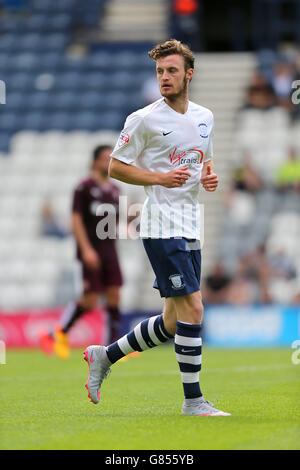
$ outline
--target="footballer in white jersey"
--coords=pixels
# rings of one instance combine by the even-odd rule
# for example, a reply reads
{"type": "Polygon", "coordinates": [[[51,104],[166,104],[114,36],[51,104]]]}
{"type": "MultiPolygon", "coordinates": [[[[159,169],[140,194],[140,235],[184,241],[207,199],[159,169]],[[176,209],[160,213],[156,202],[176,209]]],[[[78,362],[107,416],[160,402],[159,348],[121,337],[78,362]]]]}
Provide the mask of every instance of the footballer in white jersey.
{"type": "Polygon", "coordinates": [[[102,346],[89,346],[84,354],[90,368],[87,386],[91,400],[97,404],[100,399],[100,387],[111,365],[130,353],[156,347],[174,337],[175,352],[181,376],[184,396],[182,411],[183,415],[195,415],[228,416],[229,414],[217,409],[203,397],[199,381],[201,366],[202,340],[201,335],[203,307],[200,289],[201,259],[198,201],[198,196],[201,184],[206,191],[214,191],[218,185],[218,178],[213,169],[212,154],[213,115],[211,111],[190,101],[188,97],[188,87],[194,72],[194,57],[189,47],[176,40],[170,40],[155,47],[148,55],[156,62],[156,72],[162,98],[150,105],[131,114],[127,119],[111,157],[109,173],[111,177],[129,184],[144,185],[147,197],[143,209],[140,235],[156,276],[154,286],[165,299],[163,313],[148,318],[140,323],[130,332],[106,348],[102,346]]]}
{"type": "Polygon", "coordinates": [[[145,185],[146,197],[142,213],[140,234],[141,238],[166,238],[182,236],[188,238],[200,239],[199,195],[201,174],[204,163],[212,159],[213,153],[212,147],[213,115],[211,111],[190,101],[184,114],[177,112],[162,98],[152,104],[131,114],[127,119],[111,157],[127,164],[135,163],[138,168],[162,173],[166,173],[175,168],[188,167],[190,175],[184,186],[170,189],[159,185],[145,185]]]}

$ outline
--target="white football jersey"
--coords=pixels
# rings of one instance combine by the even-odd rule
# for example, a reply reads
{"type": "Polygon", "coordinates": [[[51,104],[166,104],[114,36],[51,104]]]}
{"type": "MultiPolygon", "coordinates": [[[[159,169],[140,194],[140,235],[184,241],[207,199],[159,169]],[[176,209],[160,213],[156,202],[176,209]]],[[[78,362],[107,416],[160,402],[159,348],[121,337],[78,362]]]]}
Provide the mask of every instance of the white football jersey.
{"type": "Polygon", "coordinates": [[[198,198],[200,186],[200,181],[203,163],[212,159],[213,153],[212,137],[213,125],[213,115],[211,111],[204,107],[189,101],[188,108],[184,115],[173,110],[162,98],[153,103],[129,115],[111,156],[127,164],[134,164],[138,167],[145,170],[165,173],[179,167],[189,167],[190,177],[182,187],[174,188],[167,188],[160,185],[154,185],[144,186],[147,197],[144,203],[141,217],[140,234],[141,238],[159,238],[182,237],[200,239],[200,206],[198,198]]]}

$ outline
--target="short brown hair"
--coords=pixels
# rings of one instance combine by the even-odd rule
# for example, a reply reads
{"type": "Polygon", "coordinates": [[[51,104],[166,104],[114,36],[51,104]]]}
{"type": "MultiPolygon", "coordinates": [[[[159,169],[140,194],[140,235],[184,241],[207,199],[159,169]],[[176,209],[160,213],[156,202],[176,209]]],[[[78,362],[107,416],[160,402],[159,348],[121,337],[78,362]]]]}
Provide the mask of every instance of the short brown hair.
{"type": "Polygon", "coordinates": [[[187,70],[190,68],[194,69],[194,62],[195,58],[192,52],[188,46],[175,39],[171,39],[161,44],[156,45],[152,50],[148,52],[149,57],[156,61],[157,59],[171,55],[176,54],[180,55],[184,58],[185,70],[187,70]]]}

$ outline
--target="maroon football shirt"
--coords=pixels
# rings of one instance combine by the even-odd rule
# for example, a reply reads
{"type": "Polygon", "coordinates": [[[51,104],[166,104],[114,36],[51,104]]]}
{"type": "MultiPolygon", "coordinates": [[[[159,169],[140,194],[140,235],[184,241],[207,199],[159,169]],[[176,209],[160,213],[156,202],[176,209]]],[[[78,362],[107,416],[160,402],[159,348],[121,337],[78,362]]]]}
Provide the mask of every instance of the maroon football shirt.
{"type": "MultiPolygon", "coordinates": [[[[99,183],[91,177],[88,177],[81,181],[75,189],[73,199],[72,211],[77,212],[81,215],[88,237],[92,245],[95,249],[100,250],[105,245],[110,244],[114,244],[116,240],[107,238],[103,240],[97,236],[97,225],[103,218],[107,216],[107,211],[101,213],[104,215],[97,215],[97,208],[102,204],[110,204],[115,208],[116,214],[118,217],[119,197],[120,192],[118,187],[113,183],[109,181],[108,184],[103,185],[99,183]]],[[[108,229],[106,226],[106,233],[108,229]]]]}

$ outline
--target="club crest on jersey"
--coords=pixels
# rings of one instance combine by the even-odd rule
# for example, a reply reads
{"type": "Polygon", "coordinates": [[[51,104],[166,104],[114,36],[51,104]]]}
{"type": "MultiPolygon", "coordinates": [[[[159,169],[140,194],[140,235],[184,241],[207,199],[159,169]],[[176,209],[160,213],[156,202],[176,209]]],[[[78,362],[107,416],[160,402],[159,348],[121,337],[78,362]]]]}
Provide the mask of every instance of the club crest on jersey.
{"type": "Polygon", "coordinates": [[[204,138],[208,138],[208,131],[207,124],[205,123],[201,123],[197,125],[200,129],[200,137],[204,138]]]}
{"type": "Polygon", "coordinates": [[[90,193],[93,197],[98,198],[101,196],[102,192],[100,188],[94,187],[95,188],[91,188],[90,193]]]}
{"type": "Polygon", "coordinates": [[[169,154],[169,159],[171,164],[174,165],[184,165],[201,164],[203,160],[204,156],[203,152],[199,149],[189,149],[185,151],[181,152],[177,152],[177,146],[173,151],[173,152],[169,154]]]}
{"type": "Polygon", "coordinates": [[[182,279],[182,275],[178,274],[173,274],[175,275],[172,275],[168,278],[171,280],[173,288],[176,289],[180,289],[184,287],[185,285],[182,279]]]}
{"type": "Polygon", "coordinates": [[[123,146],[129,142],[130,138],[128,134],[123,131],[122,131],[119,138],[118,145],[119,148],[123,146]]]}

